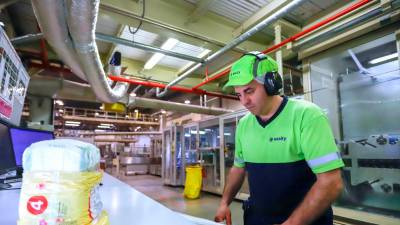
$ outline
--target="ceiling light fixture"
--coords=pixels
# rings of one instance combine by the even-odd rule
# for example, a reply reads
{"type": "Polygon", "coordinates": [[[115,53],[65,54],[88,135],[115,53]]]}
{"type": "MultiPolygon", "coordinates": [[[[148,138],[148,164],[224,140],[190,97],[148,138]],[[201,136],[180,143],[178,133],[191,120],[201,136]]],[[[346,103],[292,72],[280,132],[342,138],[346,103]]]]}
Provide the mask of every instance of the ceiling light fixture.
{"type": "Polygon", "coordinates": [[[100,126],[109,126],[109,127],[113,126],[113,124],[101,123],[100,126]]]}
{"type": "MultiPolygon", "coordinates": [[[[202,58],[209,54],[212,51],[208,49],[205,49],[196,57],[201,58],[202,58]]],[[[180,71],[184,71],[196,63],[193,62],[190,62],[188,63],[180,69],[180,71]]]]}
{"type": "Polygon", "coordinates": [[[184,103],[186,104],[190,104],[192,102],[189,100],[185,100],[184,103]]]}
{"type": "MultiPolygon", "coordinates": [[[[156,53],[145,63],[144,68],[145,69],[147,70],[153,68],[165,55],[161,53],[156,53]]],[[[169,38],[166,42],[165,41],[161,47],[161,49],[168,50],[172,49],[179,41],[178,40],[173,38],[169,38]]]]}
{"type": "Polygon", "coordinates": [[[79,124],[82,122],[76,121],[65,121],[65,123],[74,124],[79,124]]]}
{"type": "Polygon", "coordinates": [[[376,64],[392,59],[396,58],[398,55],[398,53],[394,53],[389,55],[388,55],[377,58],[370,61],[368,62],[371,64],[376,64]]]}
{"type": "Polygon", "coordinates": [[[55,104],[62,106],[64,105],[64,102],[61,100],[57,100],[56,99],[55,104]]]}
{"type": "Polygon", "coordinates": [[[79,124],[65,124],[65,126],[77,127],[81,125],[79,124]]]}

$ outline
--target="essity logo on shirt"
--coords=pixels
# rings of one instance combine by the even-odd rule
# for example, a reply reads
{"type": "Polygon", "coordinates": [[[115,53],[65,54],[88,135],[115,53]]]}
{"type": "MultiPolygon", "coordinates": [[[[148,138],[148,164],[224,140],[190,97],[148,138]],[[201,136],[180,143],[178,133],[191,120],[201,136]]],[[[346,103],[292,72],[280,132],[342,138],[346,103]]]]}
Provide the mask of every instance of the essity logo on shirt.
{"type": "Polygon", "coordinates": [[[286,137],[280,136],[282,137],[273,137],[269,138],[270,143],[271,142],[275,142],[277,141],[281,142],[285,142],[287,139],[287,137],[286,137]]]}

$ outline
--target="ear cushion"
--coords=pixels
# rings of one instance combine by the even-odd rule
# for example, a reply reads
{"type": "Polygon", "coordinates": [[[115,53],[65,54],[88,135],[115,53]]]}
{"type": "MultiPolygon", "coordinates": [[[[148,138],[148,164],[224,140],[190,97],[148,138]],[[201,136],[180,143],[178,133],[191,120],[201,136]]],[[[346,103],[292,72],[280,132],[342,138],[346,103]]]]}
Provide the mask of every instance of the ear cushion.
{"type": "Polygon", "coordinates": [[[281,78],[278,73],[270,72],[265,74],[264,83],[264,87],[266,91],[267,94],[271,96],[274,95],[278,95],[279,93],[279,91],[282,87],[282,82],[281,78]]]}

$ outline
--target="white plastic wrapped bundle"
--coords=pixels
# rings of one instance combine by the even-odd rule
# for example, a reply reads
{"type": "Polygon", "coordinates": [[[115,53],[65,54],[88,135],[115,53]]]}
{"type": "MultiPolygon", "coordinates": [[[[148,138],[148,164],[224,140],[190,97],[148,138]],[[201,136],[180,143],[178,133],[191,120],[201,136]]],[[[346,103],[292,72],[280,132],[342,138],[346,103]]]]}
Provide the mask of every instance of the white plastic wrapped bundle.
{"type": "Polygon", "coordinates": [[[75,172],[94,171],[96,170],[100,160],[100,154],[98,148],[91,144],[79,141],[66,139],[61,139],[57,140],[43,141],[32,144],[24,151],[23,158],[23,165],[24,171],[30,172],[31,171],[48,171],[71,172],[75,172]]]}
{"type": "Polygon", "coordinates": [[[106,212],[102,210],[102,204],[99,192],[99,184],[103,175],[96,171],[100,160],[99,150],[91,144],[73,140],[61,139],[63,140],[55,140],[39,142],[32,145],[25,150],[23,157],[23,164],[24,170],[19,209],[19,225],[32,224],[44,224],[49,225],[54,224],[101,225],[109,224],[106,212]]]}

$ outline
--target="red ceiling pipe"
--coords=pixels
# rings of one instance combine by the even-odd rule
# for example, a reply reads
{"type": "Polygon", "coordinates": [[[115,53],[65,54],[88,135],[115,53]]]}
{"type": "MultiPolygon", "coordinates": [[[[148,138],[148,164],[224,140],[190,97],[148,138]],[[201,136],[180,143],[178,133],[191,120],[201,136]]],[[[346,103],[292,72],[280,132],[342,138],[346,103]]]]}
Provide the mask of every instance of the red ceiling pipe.
{"type": "MultiPolygon", "coordinates": [[[[220,93],[208,92],[200,89],[194,90],[190,88],[179,87],[177,86],[173,86],[168,88],[170,89],[170,90],[193,94],[206,95],[224,98],[229,99],[238,100],[237,96],[218,94],[220,93]]],[[[147,86],[152,87],[164,88],[168,85],[164,84],[146,81],[134,80],[118,76],[109,75],[108,77],[112,80],[114,81],[121,82],[126,82],[131,84],[147,86]]]]}
{"type": "Polygon", "coordinates": [[[64,67],[60,67],[54,66],[50,64],[46,65],[43,63],[29,62],[28,66],[31,67],[43,69],[53,72],[58,73],[62,73],[62,78],[69,78],[69,80],[82,83],[88,83],[77,76],[69,69],[64,67]]]}
{"type": "Polygon", "coordinates": [[[40,41],[41,54],[42,60],[45,65],[49,65],[48,54],[45,41],[46,40],[42,39],[40,41]]]}
{"type": "MultiPolygon", "coordinates": [[[[269,48],[263,51],[261,51],[265,54],[266,54],[278,49],[287,44],[294,41],[299,38],[327,24],[351,12],[372,1],[373,0],[361,0],[353,5],[326,19],[298,33],[293,36],[286,39],[280,43],[269,48]]],[[[223,71],[217,74],[211,78],[204,81],[197,85],[193,87],[193,89],[197,89],[202,86],[210,82],[228,74],[230,70],[230,68],[228,68],[223,71]]]]}

